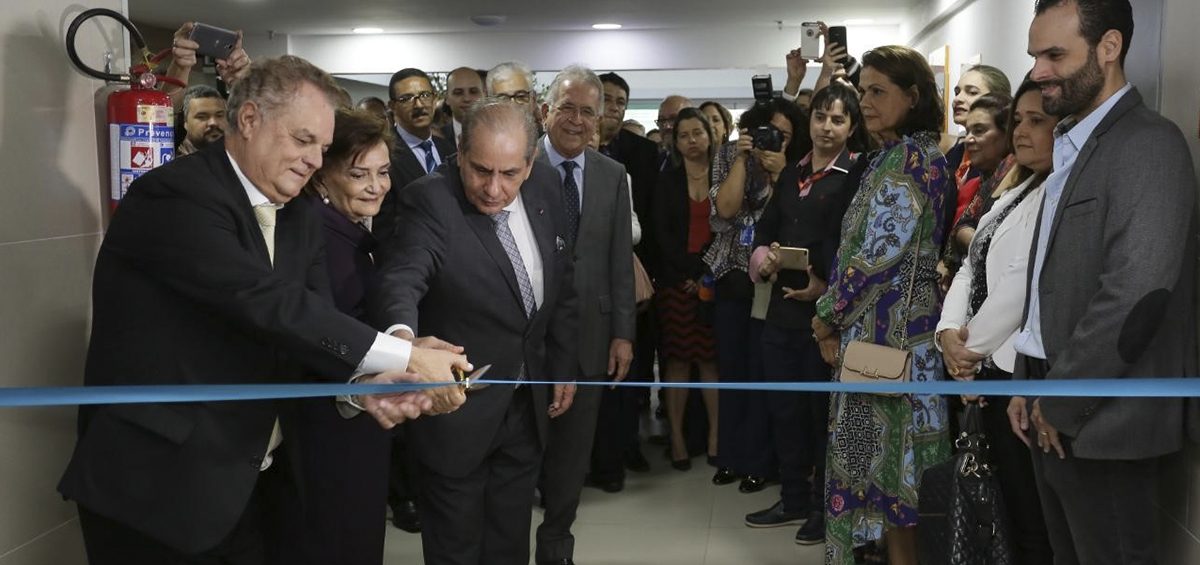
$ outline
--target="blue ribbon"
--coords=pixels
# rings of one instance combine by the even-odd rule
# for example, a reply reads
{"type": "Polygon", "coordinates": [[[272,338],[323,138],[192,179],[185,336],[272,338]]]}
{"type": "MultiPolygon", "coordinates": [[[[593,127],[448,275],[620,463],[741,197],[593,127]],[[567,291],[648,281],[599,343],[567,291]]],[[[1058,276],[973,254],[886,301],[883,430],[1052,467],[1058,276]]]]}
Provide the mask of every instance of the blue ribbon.
{"type": "MultiPolygon", "coordinates": [[[[898,383],[772,382],[677,383],[663,382],[577,382],[581,386],[775,391],[780,392],[825,392],[948,395],[1080,397],[1156,397],[1161,398],[1200,397],[1200,378],[1121,378],[1105,379],[1030,381],[937,381],[898,383]]],[[[370,394],[393,394],[427,389],[446,385],[442,383],[366,384],[306,384],[167,385],[96,386],[84,387],[0,387],[0,407],[23,407],[110,404],[200,402],[310,398],[370,394]]],[[[513,381],[484,379],[475,382],[492,385],[513,385],[513,381]]],[[[554,385],[553,381],[526,381],[526,384],[554,385]]]]}

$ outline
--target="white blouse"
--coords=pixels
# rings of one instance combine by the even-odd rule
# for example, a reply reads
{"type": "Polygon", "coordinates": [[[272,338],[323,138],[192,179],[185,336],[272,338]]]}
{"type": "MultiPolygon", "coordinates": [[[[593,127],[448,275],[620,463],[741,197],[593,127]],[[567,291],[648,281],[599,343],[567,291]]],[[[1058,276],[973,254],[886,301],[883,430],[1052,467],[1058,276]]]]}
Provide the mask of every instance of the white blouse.
{"type": "MultiPolygon", "coordinates": [[[[970,299],[973,267],[969,252],[955,277],[944,302],[941,318],[936,329],[937,333],[947,329],[957,330],[965,324],[968,329],[967,349],[973,352],[990,356],[997,367],[1012,373],[1015,362],[1013,343],[1018,331],[1025,303],[1030,251],[1038,214],[1043,200],[1042,185],[1033,189],[996,229],[986,259],[987,297],[970,321],[966,320],[970,299]]],[[[1035,175],[1018,186],[1006,191],[979,221],[980,228],[994,221],[1003,210],[1036,179],[1035,175]]],[[[941,349],[939,340],[935,340],[936,348],[941,349]]],[[[971,246],[977,245],[978,240],[973,240],[971,246]]]]}

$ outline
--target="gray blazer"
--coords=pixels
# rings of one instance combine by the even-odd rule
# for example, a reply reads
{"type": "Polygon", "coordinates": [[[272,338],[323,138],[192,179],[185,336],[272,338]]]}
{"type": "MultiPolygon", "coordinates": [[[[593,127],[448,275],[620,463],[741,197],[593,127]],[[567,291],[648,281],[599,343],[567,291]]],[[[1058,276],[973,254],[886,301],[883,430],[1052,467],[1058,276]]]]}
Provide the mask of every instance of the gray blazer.
{"type": "MultiPolygon", "coordinates": [[[[599,380],[607,374],[610,342],[617,337],[634,341],[636,313],[632,259],[631,221],[628,179],[624,165],[589,148],[585,150],[583,194],[579,231],[574,250],[575,270],[574,274],[575,288],[578,295],[581,375],[586,379],[599,380]]],[[[543,149],[547,140],[544,136],[539,142],[538,160],[549,165],[549,160],[543,149]]]]}
{"type": "MultiPolygon", "coordinates": [[[[1147,108],[1135,88],[1118,101],[1081,149],[1057,206],[1039,286],[1042,335],[1050,369],[1047,379],[1197,377],[1196,279],[1197,249],[1196,178],[1186,141],[1177,126],[1147,108]]],[[[1180,450],[1185,430],[1185,399],[1148,399],[1052,398],[1040,399],[1044,417],[1062,433],[1072,438],[1075,457],[1103,459],[1141,459],[1180,450]]],[[[1026,378],[1024,359],[1019,358],[1013,378],[1026,378]]]]}

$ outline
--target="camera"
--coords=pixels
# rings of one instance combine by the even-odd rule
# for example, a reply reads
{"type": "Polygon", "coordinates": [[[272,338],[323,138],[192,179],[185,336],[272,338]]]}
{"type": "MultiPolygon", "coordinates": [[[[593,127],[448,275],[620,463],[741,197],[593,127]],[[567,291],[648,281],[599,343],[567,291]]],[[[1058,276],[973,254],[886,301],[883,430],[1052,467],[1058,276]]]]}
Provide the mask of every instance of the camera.
{"type": "Polygon", "coordinates": [[[782,151],[783,135],[779,129],[772,125],[756,127],[752,132],[753,147],[762,150],[774,152],[782,151]]]}
{"type": "Polygon", "coordinates": [[[765,75],[756,75],[752,77],[752,86],[754,97],[756,104],[763,104],[770,103],[773,97],[773,81],[771,75],[767,74],[765,75]]]}

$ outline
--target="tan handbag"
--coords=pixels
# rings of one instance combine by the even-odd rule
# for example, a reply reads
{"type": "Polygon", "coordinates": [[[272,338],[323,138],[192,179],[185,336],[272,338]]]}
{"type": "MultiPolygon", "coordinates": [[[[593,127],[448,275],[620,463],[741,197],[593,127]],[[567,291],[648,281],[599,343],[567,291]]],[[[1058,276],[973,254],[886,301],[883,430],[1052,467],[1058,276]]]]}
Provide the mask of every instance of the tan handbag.
{"type": "MultiPolygon", "coordinates": [[[[908,332],[906,322],[903,328],[901,348],[897,348],[860,341],[853,341],[848,344],[844,352],[838,380],[844,383],[903,383],[911,381],[911,353],[908,349],[908,332]]],[[[917,275],[922,231],[918,230],[913,272],[910,282],[906,300],[905,315],[909,312],[917,275]]],[[[895,393],[875,393],[884,396],[901,396],[895,393]]]]}
{"type": "Polygon", "coordinates": [[[635,304],[641,304],[651,299],[654,292],[653,284],[646,270],[637,255],[633,253],[633,271],[635,287],[635,304]]]}

